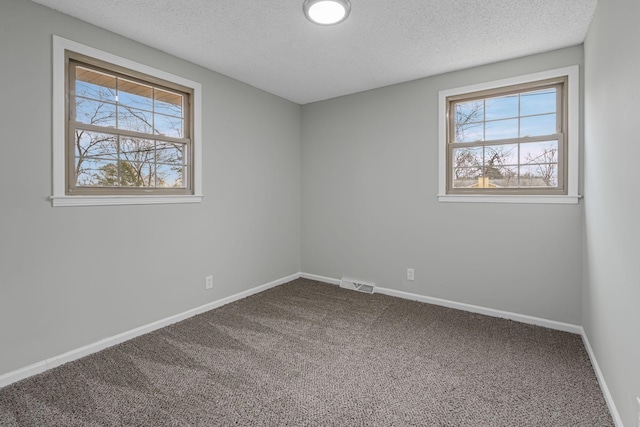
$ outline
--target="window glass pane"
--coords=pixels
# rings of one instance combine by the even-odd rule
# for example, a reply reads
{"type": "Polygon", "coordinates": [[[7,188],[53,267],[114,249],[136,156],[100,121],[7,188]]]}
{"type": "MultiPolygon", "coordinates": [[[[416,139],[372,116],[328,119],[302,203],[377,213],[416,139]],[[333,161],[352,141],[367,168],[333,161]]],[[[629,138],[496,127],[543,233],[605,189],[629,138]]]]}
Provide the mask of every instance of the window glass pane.
{"type": "Polygon", "coordinates": [[[468,123],[480,122],[484,120],[484,100],[474,100],[476,101],[471,101],[459,103],[455,104],[455,120],[457,125],[468,123]]]}
{"type": "Polygon", "coordinates": [[[520,116],[534,115],[548,113],[556,113],[556,88],[548,88],[542,90],[530,92],[522,93],[520,100],[520,116]]]}
{"type": "Polygon", "coordinates": [[[520,171],[520,176],[519,185],[522,187],[557,187],[558,181],[558,168],[556,163],[544,164],[521,166],[520,171]]]}
{"type": "Polygon", "coordinates": [[[114,104],[103,102],[105,101],[95,101],[84,98],[76,97],[76,121],[82,123],[107,127],[116,127],[116,108],[114,104]]]}
{"type": "Polygon", "coordinates": [[[127,106],[119,105],[118,108],[118,129],[151,134],[152,132],[152,113],[147,111],[132,108],[127,106]]]}
{"type": "Polygon", "coordinates": [[[518,144],[503,144],[501,145],[494,145],[485,147],[485,166],[492,167],[497,167],[505,165],[518,165],[518,144]]]}
{"type": "Polygon", "coordinates": [[[183,165],[183,156],[184,144],[176,144],[157,142],[156,145],[156,163],[164,163],[174,165],[183,165]]]}
{"type": "Polygon", "coordinates": [[[545,163],[558,163],[558,141],[543,141],[545,142],[522,143],[520,147],[520,164],[545,163]]]}
{"type": "MultiPolygon", "coordinates": [[[[75,130],[75,156],[81,158],[88,157],[117,160],[118,155],[117,136],[108,134],[93,132],[82,130],[75,130]]],[[[82,158],[78,161],[82,162],[82,158]]]]}
{"type": "Polygon", "coordinates": [[[149,86],[125,79],[119,78],[118,81],[118,102],[121,104],[136,108],[150,111],[153,107],[153,88],[149,86]]]}
{"type": "Polygon", "coordinates": [[[484,188],[511,188],[518,187],[518,166],[498,166],[489,170],[485,176],[485,184],[484,188]]]}
{"type": "Polygon", "coordinates": [[[155,153],[155,141],[136,138],[125,138],[121,138],[120,153],[120,159],[127,161],[137,163],[149,161],[153,161],[155,153]]]}
{"type": "Polygon", "coordinates": [[[489,146],[485,147],[485,153],[483,173],[484,181],[479,183],[479,188],[493,188],[517,186],[517,172],[518,150],[518,144],[503,144],[505,145],[489,146]]]}
{"type": "Polygon", "coordinates": [[[552,135],[556,133],[556,113],[543,115],[527,117],[522,117],[520,120],[520,137],[531,136],[552,135]]]}
{"type": "Polygon", "coordinates": [[[518,138],[518,119],[517,119],[498,120],[496,121],[486,122],[485,127],[485,140],[495,140],[511,138],[518,138]]]}
{"type": "Polygon", "coordinates": [[[155,166],[152,162],[136,161],[119,161],[120,171],[120,186],[127,187],[154,187],[155,172],[154,170],[155,166]]]}
{"type": "Polygon", "coordinates": [[[162,165],[157,165],[156,173],[157,183],[157,187],[174,188],[185,188],[185,180],[183,179],[186,168],[182,166],[162,165]]]}
{"type": "Polygon", "coordinates": [[[156,134],[161,135],[178,138],[183,138],[183,119],[178,117],[169,116],[158,114],[154,114],[154,128],[156,134]]]}
{"type": "Polygon", "coordinates": [[[479,167],[461,167],[453,169],[453,188],[476,188],[480,178],[482,180],[482,169],[479,167]]]}
{"type": "Polygon", "coordinates": [[[455,130],[455,142],[472,142],[481,141],[484,139],[483,130],[483,123],[470,123],[468,124],[456,125],[455,130]]]}
{"type": "Polygon", "coordinates": [[[518,94],[492,98],[487,98],[485,104],[486,120],[492,120],[510,118],[518,117],[518,94]]]}
{"type": "Polygon", "coordinates": [[[113,160],[101,160],[81,158],[76,158],[76,186],[87,187],[97,186],[104,187],[111,187],[118,186],[118,172],[117,161],[113,160]]]}
{"type": "Polygon", "coordinates": [[[78,66],[76,66],[76,83],[75,81],[76,96],[80,96],[90,98],[96,100],[115,102],[116,84],[116,77],[93,70],[78,66]]]}
{"type": "Polygon", "coordinates": [[[483,160],[483,147],[471,147],[469,148],[454,148],[453,151],[454,167],[456,168],[481,167],[483,160]]]}
{"type": "Polygon", "coordinates": [[[156,113],[160,113],[176,117],[183,117],[183,95],[155,88],[155,99],[154,110],[156,113]]]}

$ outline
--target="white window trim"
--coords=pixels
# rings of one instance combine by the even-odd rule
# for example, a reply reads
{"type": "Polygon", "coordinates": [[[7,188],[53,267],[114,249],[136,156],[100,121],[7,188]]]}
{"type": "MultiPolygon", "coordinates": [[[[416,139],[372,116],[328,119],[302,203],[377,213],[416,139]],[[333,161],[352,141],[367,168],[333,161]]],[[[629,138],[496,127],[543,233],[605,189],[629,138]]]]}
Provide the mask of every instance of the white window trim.
{"type": "Polygon", "coordinates": [[[54,35],[53,40],[53,103],[52,107],[53,173],[53,194],[50,198],[53,206],[71,206],[155,204],[198,203],[202,201],[202,104],[202,93],[201,84],[100,50],[54,35]],[[66,167],[65,150],[66,141],[65,122],[65,50],[76,52],[106,62],[178,84],[193,89],[193,119],[194,123],[193,140],[194,160],[193,195],[188,195],[116,195],[94,196],[76,195],[72,196],[66,195],[65,186],[66,167]]]}
{"type": "Polygon", "coordinates": [[[579,109],[580,105],[579,66],[575,65],[567,67],[494,81],[439,91],[439,176],[438,201],[443,202],[500,203],[539,203],[576,204],[581,197],[578,193],[579,175],[579,162],[580,120],[579,109]],[[568,100],[568,137],[567,154],[568,158],[567,185],[567,195],[506,195],[486,194],[446,194],[447,160],[446,158],[447,138],[446,132],[447,128],[446,99],[451,96],[515,85],[523,84],[535,81],[555,78],[568,76],[567,92],[568,100]]]}

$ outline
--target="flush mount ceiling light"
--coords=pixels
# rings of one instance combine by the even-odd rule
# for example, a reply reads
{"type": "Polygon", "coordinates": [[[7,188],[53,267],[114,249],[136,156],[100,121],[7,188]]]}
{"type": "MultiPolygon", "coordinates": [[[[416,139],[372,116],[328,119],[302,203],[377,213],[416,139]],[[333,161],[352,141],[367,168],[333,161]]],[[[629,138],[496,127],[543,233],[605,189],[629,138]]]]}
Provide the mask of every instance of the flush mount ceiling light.
{"type": "Polygon", "coordinates": [[[351,7],[349,0],[304,0],[303,9],[306,17],[313,23],[321,25],[332,25],[337,24],[345,20],[349,15],[351,7]]]}

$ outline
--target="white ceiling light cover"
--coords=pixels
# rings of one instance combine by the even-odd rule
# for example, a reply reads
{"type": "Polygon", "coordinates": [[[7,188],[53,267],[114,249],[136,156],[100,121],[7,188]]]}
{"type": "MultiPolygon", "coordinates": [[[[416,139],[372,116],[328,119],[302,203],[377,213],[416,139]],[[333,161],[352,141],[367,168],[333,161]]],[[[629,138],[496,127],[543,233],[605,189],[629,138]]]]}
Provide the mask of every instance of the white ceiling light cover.
{"type": "Polygon", "coordinates": [[[305,15],[311,22],[321,25],[332,25],[337,24],[345,20],[349,15],[351,6],[349,0],[305,0],[303,7],[305,15]]]}

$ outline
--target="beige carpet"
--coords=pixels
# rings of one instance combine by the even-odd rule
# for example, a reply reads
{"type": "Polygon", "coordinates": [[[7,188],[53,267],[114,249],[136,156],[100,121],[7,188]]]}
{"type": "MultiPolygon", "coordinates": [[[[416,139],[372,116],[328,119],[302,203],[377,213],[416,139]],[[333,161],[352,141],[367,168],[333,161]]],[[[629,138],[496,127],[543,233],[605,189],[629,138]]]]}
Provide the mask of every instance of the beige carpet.
{"type": "Polygon", "coordinates": [[[230,304],[20,382],[0,390],[0,426],[12,426],[334,426],[612,426],[613,424],[580,336],[377,294],[367,295],[308,280],[298,280],[230,304]]]}

